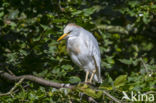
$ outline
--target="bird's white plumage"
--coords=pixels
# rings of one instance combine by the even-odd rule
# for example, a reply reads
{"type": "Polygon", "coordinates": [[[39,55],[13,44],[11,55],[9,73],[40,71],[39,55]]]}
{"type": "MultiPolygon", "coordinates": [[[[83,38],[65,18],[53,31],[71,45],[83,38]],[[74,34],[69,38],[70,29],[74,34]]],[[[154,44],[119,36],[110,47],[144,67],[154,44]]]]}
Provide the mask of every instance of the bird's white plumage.
{"type": "Polygon", "coordinates": [[[94,76],[94,80],[101,83],[102,82],[101,75],[101,70],[100,65],[101,61],[100,52],[97,40],[95,38],[92,34],[83,28],[74,24],[69,24],[65,27],[64,32],[65,33],[69,33],[70,31],[70,34],[64,38],[67,40],[66,46],[67,44],[67,49],[71,58],[73,62],[81,68],[85,70],[85,71],[89,71],[90,75],[93,71],[94,70],[96,70],[96,72],[94,76]],[[97,69],[96,67],[97,64],[97,69]],[[96,65],[95,63],[96,61],[96,65]]]}

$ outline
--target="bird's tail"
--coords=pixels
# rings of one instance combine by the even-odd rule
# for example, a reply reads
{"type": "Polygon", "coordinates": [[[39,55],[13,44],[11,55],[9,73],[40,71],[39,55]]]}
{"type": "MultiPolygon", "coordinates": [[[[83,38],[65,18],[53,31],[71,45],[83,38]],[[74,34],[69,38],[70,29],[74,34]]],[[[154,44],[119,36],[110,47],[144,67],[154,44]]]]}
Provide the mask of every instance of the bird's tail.
{"type": "Polygon", "coordinates": [[[99,83],[102,83],[102,79],[100,75],[99,77],[96,73],[94,76],[94,80],[99,83]]]}

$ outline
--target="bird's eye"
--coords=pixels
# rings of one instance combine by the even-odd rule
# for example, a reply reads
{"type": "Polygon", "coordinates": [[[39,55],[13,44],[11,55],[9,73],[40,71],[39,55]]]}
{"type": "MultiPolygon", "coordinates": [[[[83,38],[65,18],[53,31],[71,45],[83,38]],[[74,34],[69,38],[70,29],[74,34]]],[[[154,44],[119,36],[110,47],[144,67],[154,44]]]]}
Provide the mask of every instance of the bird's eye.
{"type": "Polygon", "coordinates": [[[68,32],[68,34],[72,32],[72,30],[68,32]]]}

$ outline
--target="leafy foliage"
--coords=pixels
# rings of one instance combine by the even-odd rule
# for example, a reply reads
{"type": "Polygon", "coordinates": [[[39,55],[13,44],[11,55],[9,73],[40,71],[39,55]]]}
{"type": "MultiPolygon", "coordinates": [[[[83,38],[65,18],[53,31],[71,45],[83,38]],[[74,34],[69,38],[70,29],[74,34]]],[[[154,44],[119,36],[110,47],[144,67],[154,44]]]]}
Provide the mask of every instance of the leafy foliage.
{"type": "MultiPolygon", "coordinates": [[[[131,1],[125,0],[96,0],[92,1],[82,0],[46,0],[42,1],[36,0],[1,0],[0,3],[0,58],[0,69],[5,71],[10,70],[17,75],[30,74],[54,81],[66,83],[78,83],[84,80],[85,73],[83,71],[73,64],[66,52],[65,42],[63,41],[59,43],[55,40],[63,33],[63,29],[67,23],[74,22],[79,25],[92,32],[97,39],[100,47],[102,59],[101,67],[102,69],[103,83],[98,88],[102,90],[107,90],[117,98],[121,100],[123,95],[121,91],[125,91],[129,93],[132,91],[144,93],[150,91],[155,91],[156,77],[156,52],[156,35],[156,5],[154,1],[150,0],[135,0],[131,1]]],[[[96,92],[85,85],[83,86],[79,85],[76,90],[47,88],[27,81],[20,86],[18,92],[13,93],[12,95],[4,96],[0,98],[1,103],[12,102],[62,102],[70,102],[70,101],[87,103],[89,101],[85,98],[83,98],[78,94],[81,92],[96,99],[97,101],[101,102],[106,101],[104,102],[113,101],[106,96],[102,97],[102,92],[96,92]],[[25,89],[24,85],[30,85],[25,89]]],[[[14,84],[0,78],[0,92],[7,92],[14,84]]]]}

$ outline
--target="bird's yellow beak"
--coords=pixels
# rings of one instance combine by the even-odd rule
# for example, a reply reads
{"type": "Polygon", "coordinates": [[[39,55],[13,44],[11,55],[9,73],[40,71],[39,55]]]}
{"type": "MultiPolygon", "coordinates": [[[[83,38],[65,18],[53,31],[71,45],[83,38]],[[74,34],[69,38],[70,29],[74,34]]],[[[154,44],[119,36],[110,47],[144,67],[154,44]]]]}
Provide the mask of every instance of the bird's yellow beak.
{"type": "Polygon", "coordinates": [[[69,34],[67,33],[64,34],[60,37],[56,40],[59,41],[61,40],[69,34]]]}

